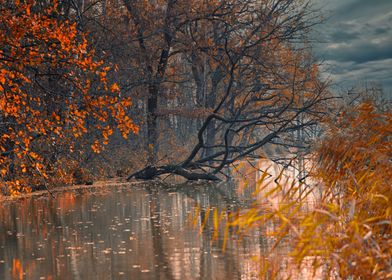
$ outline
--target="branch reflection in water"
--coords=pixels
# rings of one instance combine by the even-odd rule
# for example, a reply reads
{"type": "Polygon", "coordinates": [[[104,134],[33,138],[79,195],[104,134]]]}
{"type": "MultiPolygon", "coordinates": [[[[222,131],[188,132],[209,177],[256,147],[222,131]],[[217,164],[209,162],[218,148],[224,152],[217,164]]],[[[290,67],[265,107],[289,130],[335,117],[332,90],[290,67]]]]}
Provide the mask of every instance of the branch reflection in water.
{"type": "Polygon", "coordinates": [[[256,279],[258,263],[251,260],[253,256],[263,254],[264,241],[259,230],[251,230],[246,237],[238,241],[234,231],[228,232],[230,241],[225,245],[225,252],[222,252],[223,234],[214,236],[213,223],[208,222],[202,231],[192,226],[189,218],[199,208],[199,221],[206,220],[207,210],[213,208],[226,215],[250,205],[251,201],[243,196],[240,200],[233,185],[225,183],[218,185],[197,183],[172,186],[156,182],[148,184],[126,184],[101,188],[82,189],[78,191],[57,193],[54,198],[44,196],[3,202],[0,206],[0,279],[92,279],[156,279],[256,279]]]}

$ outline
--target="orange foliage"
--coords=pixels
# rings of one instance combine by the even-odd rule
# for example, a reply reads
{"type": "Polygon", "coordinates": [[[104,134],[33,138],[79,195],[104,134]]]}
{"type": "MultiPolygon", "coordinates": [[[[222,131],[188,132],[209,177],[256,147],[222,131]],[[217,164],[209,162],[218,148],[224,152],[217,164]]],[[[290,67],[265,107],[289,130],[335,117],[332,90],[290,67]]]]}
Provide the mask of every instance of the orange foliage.
{"type": "Polygon", "coordinates": [[[20,260],[18,259],[13,259],[12,270],[12,275],[13,279],[17,279],[22,280],[23,278],[23,266],[20,260]]]}
{"type": "Polygon", "coordinates": [[[90,48],[85,34],[78,31],[76,24],[68,20],[62,20],[56,1],[51,1],[52,4],[44,4],[39,1],[15,2],[0,0],[0,112],[1,122],[0,147],[0,167],[3,186],[7,186],[11,195],[15,195],[23,191],[28,191],[30,186],[40,184],[49,177],[50,173],[63,168],[57,164],[58,159],[50,159],[55,149],[69,150],[72,154],[75,141],[92,129],[102,130],[103,139],[94,139],[93,149],[98,152],[108,141],[108,137],[113,133],[111,126],[115,124],[125,138],[130,133],[138,133],[138,128],[127,115],[131,104],[129,99],[121,100],[120,95],[120,87],[116,84],[109,85],[106,77],[111,68],[94,58],[94,51],[90,48]]]}
{"type": "Polygon", "coordinates": [[[392,114],[387,111],[378,110],[371,101],[366,101],[351,110],[346,111],[339,119],[331,124],[330,134],[320,147],[319,154],[321,159],[317,174],[325,185],[324,194],[322,200],[323,209],[326,214],[314,213],[308,219],[313,222],[304,229],[312,228],[310,236],[306,229],[302,239],[312,237],[312,242],[304,242],[302,249],[307,245],[306,254],[318,250],[331,267],[336,269],[342,278],[354,277],[358,279],[388,279],[392,277],[391,270],[392,244],[391,240],[392,226],[392,195],[390,181],[392,177],[392,114]],[[317,230],[322,228],[329,228],[327,232],[317,230]]]}

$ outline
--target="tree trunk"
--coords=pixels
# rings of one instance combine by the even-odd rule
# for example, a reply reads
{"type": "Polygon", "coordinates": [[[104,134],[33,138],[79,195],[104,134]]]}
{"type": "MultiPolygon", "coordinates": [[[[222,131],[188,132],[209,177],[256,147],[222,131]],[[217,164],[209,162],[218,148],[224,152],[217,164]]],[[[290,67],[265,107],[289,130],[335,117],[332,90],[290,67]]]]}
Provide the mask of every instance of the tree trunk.
{"type": "Polygon", "coordinates": [[[158,104],[158,88],[155,86],[151,86],[149,89],[149,94],[147,102],[147,148],[148,154],[147,161],[148,165],[155,165],[157,160],[158,144],[158,138],[157,115],[156,115],[158,104]]]}

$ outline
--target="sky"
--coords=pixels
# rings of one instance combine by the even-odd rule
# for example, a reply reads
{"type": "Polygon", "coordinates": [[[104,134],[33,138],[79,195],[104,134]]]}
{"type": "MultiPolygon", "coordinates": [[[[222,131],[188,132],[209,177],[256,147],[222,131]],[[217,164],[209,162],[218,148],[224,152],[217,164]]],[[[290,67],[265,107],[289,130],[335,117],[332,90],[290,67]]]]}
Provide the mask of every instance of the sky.
{"type": "Polygon", "coordinates": [[[392,97],[392,0],[314,0],[315,5],[321,9],[325,21],[320,25],[316,27],[315,40],[316,38],[315,49],[316,56],[324,61],[322,68],[332,80],[334,84],[334,88],[338,90],[346,90],[358,83],[365,83],[376,82],[382,85],[385,97],[392,97]]]}

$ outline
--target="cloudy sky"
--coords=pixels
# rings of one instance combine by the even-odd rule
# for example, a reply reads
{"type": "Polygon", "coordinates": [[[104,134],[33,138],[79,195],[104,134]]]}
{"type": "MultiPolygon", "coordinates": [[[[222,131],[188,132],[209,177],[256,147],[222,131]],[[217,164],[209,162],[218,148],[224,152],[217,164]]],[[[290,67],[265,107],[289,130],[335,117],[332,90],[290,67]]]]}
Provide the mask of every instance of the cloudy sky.
{"type": "Polygon", "coordinates": [[[317,6],[322,8],[323,14],[326,18],[325,23],[317,27],[317,38],[320,43],[316,43],[316,53],[321,59],[325,60],[324,69],[330,76],[335,83],[335,87],[343,90],[348,88],[358,82],[379,82],[383,86],[386,96],[392,97],[392,0],[314,0],[317,6]]]}

